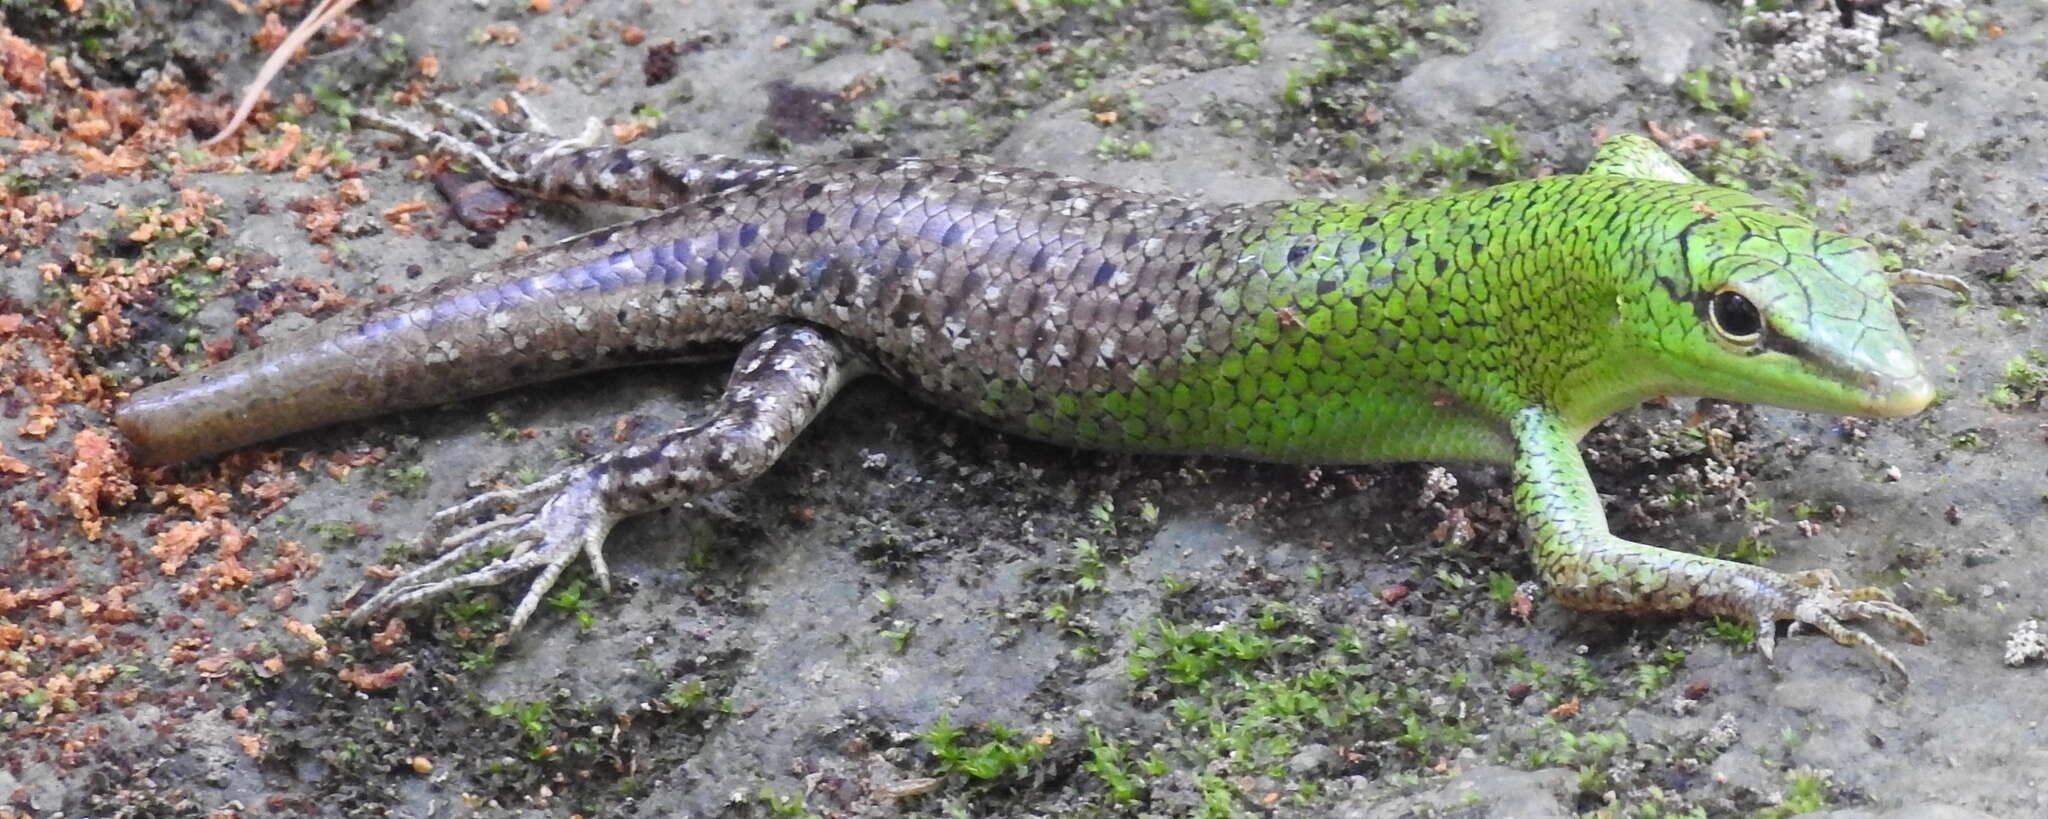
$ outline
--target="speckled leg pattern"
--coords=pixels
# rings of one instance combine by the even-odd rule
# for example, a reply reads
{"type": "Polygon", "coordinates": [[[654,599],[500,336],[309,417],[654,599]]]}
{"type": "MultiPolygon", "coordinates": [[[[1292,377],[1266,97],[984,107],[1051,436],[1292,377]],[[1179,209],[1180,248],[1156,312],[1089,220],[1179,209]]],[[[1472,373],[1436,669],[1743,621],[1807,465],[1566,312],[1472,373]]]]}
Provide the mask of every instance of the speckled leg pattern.
{"type": "Polygon", "coordinates": [[[1515,417],[1519,451],[1514,466],[1514,500],[1525,521],[1524,535],[1530,541],[1540,576],[1559,600],[1579,610],[1634,614],[1718,614],[1756,622],[1758,647],[1767,659],[1773,654],[1776,623],[1789,620],[1793,629],[1808,625],[1842,643],[1868,651],[1905,681],[1908,674],[1896,656],[1867,635],[1846,626],[1843,621],[1884,620],[1918,644],[1927,639],[1920,621],[1877,588],[1847,590],[1832,571],[1816,570],[1788,575],[1762,567],[1663,549],[1610,535],[1597,493],[1566,427],[1543,408],[1529,408],[1515,417]]]}
{"type": "Polygon", "coordinates": [[[731,188],[801,172],[801,167],[765,160],[718,155],[670,156],[619,146],[596,146],[591,132],[574,138],[558,138],[544,131],[509,131],[498,128],[482,117],[452,107],[443,110],[459,116],[490,139],[489,145],[469,140],[444,130],[373,112],[361,116],[372,125],[459,157],[500,187],[536,198],[585,203],[597,202],[655,209],[673,208],[731,188]]]}
{"type": "Polygon", "coordinates": [[[436,515],[421,543],[445,553],[392,582],[350,615],[351,624],[458,590],[497,584],[524,572],[540,570],[512,615],[509,630],[518,630],[534,612],[546,593],[577,554],[588,555],[601,586],[611,587],[601,548],[612,526],[626,517],[692,499],[755,477],[767,469],[845,383],[872,370],[867,360],[818,327],[790,323],[771,328],[748,344],[735,365],[725,393],[707,421],[629,445],[525,487],[486,494],[436,515]],[[510,553],[475,570],[443,577],[456,565],[491,550],[506,548],[510,553]],[[482,523],[455,530],[480,514],[495,515],[482,523]]]}

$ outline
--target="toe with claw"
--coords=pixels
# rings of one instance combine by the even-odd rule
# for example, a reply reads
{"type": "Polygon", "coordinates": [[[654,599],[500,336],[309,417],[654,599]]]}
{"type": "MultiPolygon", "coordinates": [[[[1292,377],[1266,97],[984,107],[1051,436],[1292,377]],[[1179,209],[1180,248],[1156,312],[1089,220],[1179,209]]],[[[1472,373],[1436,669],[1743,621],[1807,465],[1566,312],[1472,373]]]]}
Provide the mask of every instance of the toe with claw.
{"type": "Polygon", "coordinates": [[[427,103],[441,114],[459,119],[488,139],[488,144],[473,141],[448,130],[375,111],[360,112],[357,116],[372,127],[402,136],[414,143],[443,151],[469,164],[495,184],[516,189],[528,182],[527,169],[561,154],[576,152],[600,143],[603,133],[602,123],[594,118],[586,120],[584,131],[575,137],[558,138],[521,96],[513,95],[526,122],[524,130],[502,128],[476,112],[434,101],[427,103]]]}
{"type": "MultiPolygon", "coordinates": [[[[1894,289],[1903,285],[1916,285],[1933,287],[1949,291],[1966,302],[1974,301],[1974,296],[1967,282],[1961,278],[1953,275],[1936,273],[1915,269],[1886,272],[1887,283],[1894,289]]],[[[1903,304],[1895,293],[1892,298],[1893,307],[1900,312],[1904,312],[1903,304]]]]}
{"type": "Polygon", "coordinates": [[[1888,593],[1873,586],[1848,590],[1833,571],[1816,569],[1781,577],[1783,582],[1771,597],[1772,601],[1757,608],[1753,615],[1758,623],[1757,640],[1759,649],[1766,659],[1772,658],[1775,641],[1775,625],[1780,620],[1792,620],[1790,634],[1802,627],[1810,627],[1844,645],[1861,649],[1875,657],[1897,675],[1902,685],[1910,681],[1907,671],[1896,655],[1867,634],[1850,627],[1847,623],[1863,621],[1882,621],[1888,623],[1916,645],[1928,641],[1924,627],[1912,613],[1892,600],[1888,593]]]}
{"type": "Polygon", "coordinates": [[[609,573],[602,554],[603,543],[618,518],[599,499],[597,472],[588,468],[568,470],[524,487],[488,493],[434,515],[420,545],[440,556],[399,576],[349,615],[348,624],[357,625],[420,602],[435,599],[459,590],[498,584],[512,576],[539,570],[511,617],[507,632],[516,632],[529,619],[563,571],[580,555],[588,555],[599,584],[609,591],[609,573]],[[455,566],[497,550],[510,551],[471,571],[457,572],[455,566]],[[496,510],[496,514],[480,523],[470,524],[478,515],[496,510]]]}

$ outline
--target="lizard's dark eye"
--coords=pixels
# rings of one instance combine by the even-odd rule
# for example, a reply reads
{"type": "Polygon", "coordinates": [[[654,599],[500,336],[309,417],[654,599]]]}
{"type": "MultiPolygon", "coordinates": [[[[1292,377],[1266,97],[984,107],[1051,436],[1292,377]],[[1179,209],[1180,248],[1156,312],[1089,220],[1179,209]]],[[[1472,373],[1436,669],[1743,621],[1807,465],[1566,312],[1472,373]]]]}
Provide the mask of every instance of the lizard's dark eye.
{"type": "Polygon", "coordinates": [[[1756,343],[1759,339],[1762,328],[1762,318],[1757,308],[1748,298],[1733,290],[1723,289],[1715,294],[1710,303],[1710,317],[1716,331],[1731,342],[1745,346],[1756,343]]]}

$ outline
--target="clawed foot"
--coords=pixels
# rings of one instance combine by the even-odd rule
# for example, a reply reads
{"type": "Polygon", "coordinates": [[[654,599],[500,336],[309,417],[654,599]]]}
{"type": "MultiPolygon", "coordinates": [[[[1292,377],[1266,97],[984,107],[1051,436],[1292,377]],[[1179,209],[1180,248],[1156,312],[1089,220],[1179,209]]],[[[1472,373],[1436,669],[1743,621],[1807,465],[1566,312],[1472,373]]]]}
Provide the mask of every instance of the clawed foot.
{"type": "MultiPolygon", "coordinates": [[[[1886,278],[1889,286],[1895,289],[1902,285],[1917,285],[1934,287],[1946,290],[1956,295],[1966,302],[1974,301],[1974,295],[1966,281],[1957,276],[1912,269],[1886,272],[1886,278]]],[[[1892,301],[1896,311],[1904,312],[1902,303],[1894,293],[1892,301]]]]}
{"type": "Polygon", "coordinates": [[[1848,590],[1835,573],[1825,568],[1781,576],[1787,583],[1752,613],[1758,624],[1757,645],[1767,660],[1773,656],[1776,622],[1791,619],[1792,625],[1788,633],[1795,633],[1803,626],[1812,627],[1843,645],[1859,648],[1873,655],[1899,676],[1902,685],[1911,680],[1897,656],[1868,635],[1849,627],[1846,623],[1869,620],[1881,620],[1891,625],[1917,645],[1927,642],[1926,630],[1913,614],[1893,601],[1888,593],[1875,587],[1848,590]]]}
{"type": "Polygon", "coordinates": [[[487,144],[481,144],[444,129],[373,111],[362,111],[355,116],[378,129],[403,136],[415,143],[438,149],[471,165],[493,183],[506,188],[519,188],[528,181],[524,170],[556,156],[600,144],[603,134],[603,124],[595,118],[587,119],[583,133],[571,138],[558,138],[521,95],[512,94],[511,98],[518,107],[525,122],[525,130],[511,130],[498,126],[480,114],[435,100],[428,100],[425,104],[444,115],[460,119],[489,139],[487,144]]]}
{"type": "Polygon", "coordinates": [[[607,591],[610,587],[608,569],[602,554],[603,544],[616,519],[599,501],[595,470],[577,467],[524,487],[487,493],[434,515],[419,543],[431,552],[442,552],[437,558],[398,577],[348,616],[349,625],[357,625],[416,603],[440,597],[459,590],[502,583],[510,577],[535,569],[541,570],[512,614],[507,633],[518,631],[531,616],[564,570],[580,554],[589,556],[594,574],[607,591]],[[475,569],[451,574],[454,566],[497,549],[509,549],[509,553],[475,569]],[[510,508],[480,523],[457,529],[488,510],[510,508]],[[536,506],[539,511],[518,511],[536,506]]]}

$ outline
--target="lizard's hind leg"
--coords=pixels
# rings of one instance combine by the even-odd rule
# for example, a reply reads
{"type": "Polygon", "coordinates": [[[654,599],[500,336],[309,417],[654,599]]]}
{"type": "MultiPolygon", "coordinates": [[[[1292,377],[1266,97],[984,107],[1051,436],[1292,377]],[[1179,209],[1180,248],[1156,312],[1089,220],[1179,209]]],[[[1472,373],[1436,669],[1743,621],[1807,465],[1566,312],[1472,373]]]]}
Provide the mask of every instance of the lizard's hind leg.
{"type": "Polygon", "coordinates": [[[528,571],[539,570],[511,618],[508,631],[519,630],[566,567],[580,554],[588,555],[599,582],[609,590],[609,575],[601,550],[611,527],[627,517],[692,499],[755,477],[766,470],[845,383],[872,370],[869,360],[826,331],[809,325],[789,324],[770,328],[748,344],[737,359],[725,392],[707,421],[636,442],[522,488],[484,494],[434,516],[420,544],[442,555],[396,579],[349,615],[351,625],[463,589],[496,584],[528,571]],[[468,572],[455,572],[454,567],[499,548],[510,552],[468,572]],[[468,524],[483,513],[496,513],[482,523],[468,524]]]}
{"type": "Polygon", "coordinates": [[[443,105],[443,112],[464,119],[488,141],[470,140],[452,131],[373,111],[360,113],[359,118],[377,128],[406,137],[411,142],[445,152],[469,165],[499,187],[530,197],[580,203],[597,202],[656,209],[677,207],[724,190],[796,172],[799,168],[774,161],[718,155],[662,155],[624,146],[596,144],[602,128],[588,127],[577,137],[559,138],[544,130],[502,129],[478,114],[443,105]]]}

